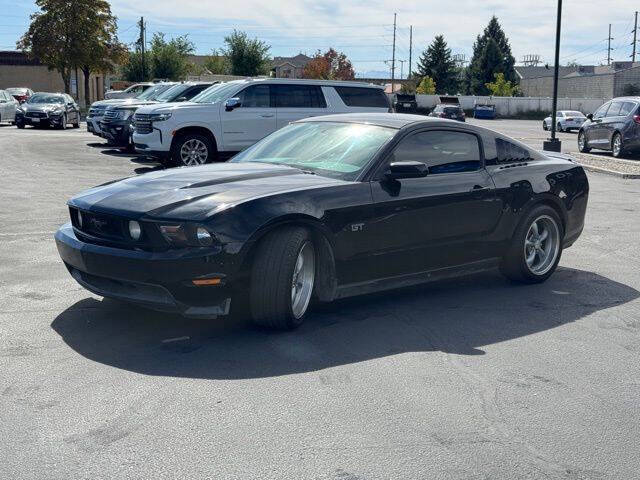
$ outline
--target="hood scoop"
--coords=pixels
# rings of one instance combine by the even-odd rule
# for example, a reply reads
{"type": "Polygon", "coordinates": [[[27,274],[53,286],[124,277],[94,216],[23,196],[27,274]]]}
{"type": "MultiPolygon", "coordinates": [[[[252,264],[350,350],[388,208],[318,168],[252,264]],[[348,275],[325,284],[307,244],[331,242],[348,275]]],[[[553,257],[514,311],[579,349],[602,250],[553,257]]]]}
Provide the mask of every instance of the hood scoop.
{"type": "Polygon", "coordinates": [[[302,173],[300,171],[293,169],[291,170],[275,170],[259,172],[251,174],[244,174],[208,180],[187,185],[180,188],[181,189],[190,189],[206,187],[239,181],[254,180],[264,178],[268,178],[295,175],[302,173]]]}

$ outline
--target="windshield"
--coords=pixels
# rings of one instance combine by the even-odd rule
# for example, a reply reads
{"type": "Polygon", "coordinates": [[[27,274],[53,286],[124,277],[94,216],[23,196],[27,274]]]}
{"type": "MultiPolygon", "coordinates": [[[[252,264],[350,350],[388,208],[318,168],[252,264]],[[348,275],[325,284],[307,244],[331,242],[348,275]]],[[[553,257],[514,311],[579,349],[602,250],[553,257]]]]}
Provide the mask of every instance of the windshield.
{"type": "Polygon", "coordinates": [[[48,94],[44,94],[38,93],[32,96],[31,96],[27,103],[32,104],[50,104],[54,103],[63,104],[65,103],[64,98],[60,95],[48,94]]]}
{"type": "Polygon", "coordinates": [[[13,95],[22,95],[27,93],[27,89],[25,88],[7,88],[6,91],[13,95]]]}
{"type": "Polygon", "coordinates": [[[162,103],[170,102],[179,96],[179,95],[190,87],[190,85],[180,84],[173,86],[167,90],[165,90],[162,94],[158,96],[155,100],[162,103]]]}
{"type": "Polygon", "coordinates": [[[363,124],[330,122],[304,122],[290,125],[277,131],[235,157],[231,162],[254,162],[278,164],[291,166],[329,177],[354,181],[380,148],[395,135],[396,129],[363,124]]]}
{"type": "Polygon", "coordinates": [[[221,83],[213,86],[200,93],[200,94],[191,99],[191,102],[200,103],[215,103],[223,100],[237,88],[238,84],[234,82],[228,83],[221,83]]]}
{"type": "Polygon", "coordinates": [[[173,84],[160,84],[149,88],[137,96],[136,98],[140,100],[156,100],[157,96],[174,86],[173,84]]]}

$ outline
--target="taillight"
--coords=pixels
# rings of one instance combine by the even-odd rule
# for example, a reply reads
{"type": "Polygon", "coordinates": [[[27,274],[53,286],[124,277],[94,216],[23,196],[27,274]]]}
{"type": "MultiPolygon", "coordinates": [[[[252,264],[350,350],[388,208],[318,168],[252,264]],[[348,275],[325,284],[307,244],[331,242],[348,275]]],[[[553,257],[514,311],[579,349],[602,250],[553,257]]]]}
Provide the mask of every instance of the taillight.
{"type": "Polygon", "coordinates": [[[640,115],[635,115],[634,114],[633,119],[636,124],[640,124],[640,115]]]}

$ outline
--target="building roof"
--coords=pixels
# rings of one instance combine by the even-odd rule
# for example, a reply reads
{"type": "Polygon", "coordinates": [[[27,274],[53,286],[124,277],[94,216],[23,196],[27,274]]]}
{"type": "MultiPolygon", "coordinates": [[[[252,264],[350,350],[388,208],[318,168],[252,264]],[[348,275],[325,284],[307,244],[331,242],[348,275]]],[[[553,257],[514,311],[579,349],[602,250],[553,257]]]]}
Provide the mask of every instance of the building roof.
{"type": "Polygon", "coordinates": [[[42,64],[36,59],[29,58],[27,54],[21,51],[0,51],[0,65],[27,65],[38,66],[42,64]]]}
{"type": "MultiPolygon", "coordinates": [[[[554,73],[554,66],[545,67],[547,66],[516,66],[515,69],[520,79],[525,79],[545,77],[553,77],[554,73]]],[[[575,66],[577,67],[559,66],[559,76],[563,77],[570,74],[585,68],[594,68],[589,66],[575,66]]]]}
{"type": "Polygon", "coordinates": [[[296,67],[302,68],[309,62],[313,59],[312,58],[301,53],[297,55],[292,57],[274,57],[272,61],[272,68],[274,68],[284,64],[290,64],[296,67]]]}

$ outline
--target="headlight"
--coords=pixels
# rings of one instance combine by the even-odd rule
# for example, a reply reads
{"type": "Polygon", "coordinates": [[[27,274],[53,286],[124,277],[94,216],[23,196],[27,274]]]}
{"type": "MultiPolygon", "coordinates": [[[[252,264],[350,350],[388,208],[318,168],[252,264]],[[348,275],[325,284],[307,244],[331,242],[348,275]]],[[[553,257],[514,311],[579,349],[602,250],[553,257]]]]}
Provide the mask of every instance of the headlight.
{"type": "Polygon", "coordinates": [[[172,113],[168,112],[164,113],[151,114],[148,119],[152,122],[166,121],[167,120],[172,117],[172,113]]]}
{"type": "Polygon", "coordinates": [[[128,224],[129,234],[133,240],[137,241],[141,238],[142,232],[139,222],[131,220],[128,224]]]}
{"type": "Polygon", "coordinates": [[[205,247],[213,245],[214,241],[214,237],[212,233],[208,231],[205,227],[186,224],[168,224],[158,226],[164,238],[173,246],[188,246],[205,247]]]}
{"type": "Polygon", "coordinates": [[[135,110],[127,109],[118,109],[116,113],[116,117],[114,118],[126,120],[135,113],[135,110]]]}

